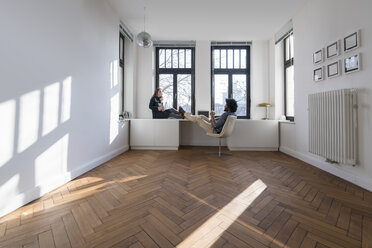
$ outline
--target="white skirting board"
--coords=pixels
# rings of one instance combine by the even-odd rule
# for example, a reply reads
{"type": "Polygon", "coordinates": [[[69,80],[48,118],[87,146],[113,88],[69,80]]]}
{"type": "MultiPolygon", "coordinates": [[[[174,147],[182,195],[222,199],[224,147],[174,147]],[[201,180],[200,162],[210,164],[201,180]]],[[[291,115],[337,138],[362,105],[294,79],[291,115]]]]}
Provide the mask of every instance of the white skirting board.
{"type": "Polygon", "coordinates": [[[0,217],[1,217],[21,207],[34,200],[39,198],[43,195],[57,188],[79,176],[87,172],[104,163],[128,150],[129,150],[129,146],[127,145],[117,149],[105,155],[99,157],[87,163],[72,171],[66,173],[49,179],[45,181],[41,184],[19,194],[13,199],[8,199],[8,205],[4,209],[0,209],[0,217]]]}
{"type": "Polygon", "coordinates": [[[172,146],[131,146],[130,149],[133,150],[178,150],[178,147],[172,146]]]}
{"type": "Polygon", "coordinates": [[[230,151],[278,151],[278,147],[228,147],[230,151]]]}
{"type": "Polygon", "coordinates": [[[339,177],[345,180],[355,184],[359,186],[372,192],[372,181],[362,179],[355,175],[346,171],[342,171],[338,168],[338,165],[330,164],[318,159],[317,158],[310,155],[305,154],[301,153],[289,148],[281,146],[279,150],[284,153],[296,158],[327,172],[331,174],[339,177]]]}

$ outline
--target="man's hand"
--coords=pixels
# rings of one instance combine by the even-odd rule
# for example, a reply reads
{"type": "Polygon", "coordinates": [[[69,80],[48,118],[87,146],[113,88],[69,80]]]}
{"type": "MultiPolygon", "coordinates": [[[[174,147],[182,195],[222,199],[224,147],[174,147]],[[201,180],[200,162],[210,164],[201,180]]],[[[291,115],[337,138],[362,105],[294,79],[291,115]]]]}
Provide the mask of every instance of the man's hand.
{"type": "Polygon", "coordinates": [[[165,107],[163,106],[157,108],[159,109],[157,110],[161,111],[165,111],[165,107]]]}
{"type": "Polygon", "coordinates": [[[216,112],[212,111],[210,113],[211,118],[210,119],[213,126],[216,127],[215,117],[215,113],[216,112]]]}

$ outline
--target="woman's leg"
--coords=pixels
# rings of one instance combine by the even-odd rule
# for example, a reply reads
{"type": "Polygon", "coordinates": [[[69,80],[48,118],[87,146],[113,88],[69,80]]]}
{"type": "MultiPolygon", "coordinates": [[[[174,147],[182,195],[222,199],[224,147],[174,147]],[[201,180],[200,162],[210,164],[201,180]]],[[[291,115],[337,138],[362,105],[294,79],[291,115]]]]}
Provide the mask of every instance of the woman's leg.
{"type": "Polygon", "coordinates": [[[181,115],[173,113],[169,113],[168,119],[169,118],[178,119],[182,119],[181,115]]]}
{"type": "Polygon", "coordinates": [[[181,119],[182,119],[182,117],[180,113],[174,109],[170,108],[172,109],[166,109],[164,112],[168,113],[168,118],[181,119]]]}
{"type": "Polygon", "coordinates": [[[209,121],[210,120],[206,121],[201,115],[192,115],[188,113],[185,113],[185,118],[191,121],[196,123],[197,124],[207,132],[209,133],[213,133],[214,131],[214,130],[209,121]]]}

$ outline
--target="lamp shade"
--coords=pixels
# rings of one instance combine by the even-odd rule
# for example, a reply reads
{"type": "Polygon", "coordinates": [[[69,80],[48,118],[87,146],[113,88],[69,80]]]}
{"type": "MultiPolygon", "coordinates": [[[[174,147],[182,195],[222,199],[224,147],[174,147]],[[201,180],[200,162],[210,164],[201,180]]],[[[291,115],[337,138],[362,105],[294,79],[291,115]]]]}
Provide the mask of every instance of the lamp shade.
{"type": "Polygon", "coordinates": [[[140,46],[146,48],[147,48],[151,47],[153,43],[151,36],[151,35],[146,32],[142,32],[138,34],[136,38],[136,43],[140,46]]]}

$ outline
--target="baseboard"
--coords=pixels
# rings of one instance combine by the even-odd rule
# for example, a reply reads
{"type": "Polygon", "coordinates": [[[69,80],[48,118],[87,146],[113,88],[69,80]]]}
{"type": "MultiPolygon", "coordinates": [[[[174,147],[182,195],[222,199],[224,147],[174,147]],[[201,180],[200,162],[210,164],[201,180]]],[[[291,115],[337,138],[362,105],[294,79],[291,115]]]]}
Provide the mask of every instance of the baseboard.
{"type": "Polygon", "coordinates": [[[57,188],[79,176],[87,172],[104,163],[128,150],[129,150],[129,146],[127,145],[110,152],[110,153],[99,157],[89,162],[84,164],[77,168],[72,171],[59,175],[52,177],[45,181],[41,184],[19,194],[13,199],[8,199],[9,205],[5,208],[0,210],[0,217],[1,217],[21,207],[34,200],[39,198],[43,195],[57,188]]]}
{"type": "Polygon", "coordinates": [[[170,146],[131,146],[130,149],[133,150],[178,150],[179,148],[180,147],[170,146]]]}
{"type": "Polygon", "coordinates": [[[328,163],[310,155],[304,154],[289,148],[285,147],[280,147],[280,151],[305,162],[327,172],[343,179],[359,186],[367,190],[372,191],[372,183],[370,180],[366,180],[355,175],[347,171],[341,170],[340,169],[338,165],[328,163]]]}
{"type": "Polygon", "coordinates": [[[230,151],[278,151],[278,147],[228,147],[230,151]]]}

